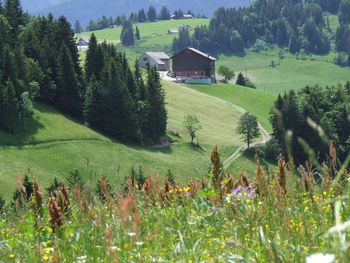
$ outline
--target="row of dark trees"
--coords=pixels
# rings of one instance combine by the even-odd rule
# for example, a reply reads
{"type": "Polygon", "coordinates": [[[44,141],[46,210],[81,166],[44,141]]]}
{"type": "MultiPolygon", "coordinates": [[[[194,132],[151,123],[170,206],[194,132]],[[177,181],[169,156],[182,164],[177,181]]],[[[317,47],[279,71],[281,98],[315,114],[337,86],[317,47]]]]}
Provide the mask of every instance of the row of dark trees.
{"type": "Polygon", "coordinates": [[[105,43],[97,45],[96,37],[92,36],[88,53],[85,71],[81,68],[74,32],[64,16],[56,20],[50,15],[46,17],[29,17],[23,13],[18,0],[6,0],[4,7],[0,6],[0,128],[14,133],[20,128],[25,130],[33,115],[33,101],[37,100],[55,107],[73,118],[84,120],[92,127],[121,140],[145,143],[159,142],[160,138],[165,135],[167,119],[163,92],[158,73],[153,69],[148,69],[146,82],[138,68],[132,72],[124,55],[117,52],[114,47],[105,43]]]}
{"type": "MultiPolygon", "coordinates": [[[[239,9],[231,8],[221,8],[216,11],[208,26],[197,27],[192,37],[186,31],[174,41],[174,51],[178,51],[189,45],[211,53],[243,53],[244,49],[252,46],[258,41],[263,41],[269,44],[277,45],[281,47],[288,47],[291,53],[295,53],[303,50],[308,53],[325,54],[330,51],[330,40],[332,36],[327,22],[324,18],[324,11],[330,12],[339,13],[340,28],[344,27],[348,28],[350,19],[347,18],[350,16],[349,0],[332,1],[324,0],[315,1],[313,0],[308,1],[298,0],[293,1],[287,0],[258,0],[248,7],[239,9]]],[[[344,42],[346,38],[342,30],[337,35],[337,42],[344,42]]]]}
{"type": "MultiPolygon", "coordinates": [[[[171,20],[171,14],[168,8],[163,6],[158,13],[157,9],[153,6],[150,6],[147,11],[144,8],[136,12],[131,12],[128,17],[124,15],[120,15],[115,18],[102,16],[100,19],[90,21],[87,27],[87,31],[93,31],[112,27],[117,26],[123,25],[126,20],[130,20],[133,23],[138,23],[153,22],[161,20],[171,20]]],[[[173,19],[178,19],[182,18],[186,14],[190,14],[193,16],[195,16],[191,11],[185,12],[181,10],[177,10],[173,13],[174,15],[173,19]]],[[[77,34],[80,29],[80,23],[79,26],[75,26],[77,34]]],[[[198,15],[200,17],[204,17],[199,15],[198,15]]]]}
{"type": "Polygon", "coordinates": [[[343,161],[350,153],[350,114],[349,110],[350,90],[350,81],[343,87],[323,87],[317,86],[311,87],[307,87],[298,92],[290,91],[282,96],[280,94],[271,113],[271,122],[273,129],[273,136],[277,139],[284,150],[288,151],[290,150],[296,163],[302,163],[310,158],[309,148],[314,150],[315,156],[319,161],[323,161],[327,159],[328,149],[328,142],[332,140],[335,144],[339,158],[343,161]],[[285,138],[286,131],[291,131],[291,138],[285,138]],[[323,132],[318,128],[322,126],[323,132]],[[306,142],[308,146],[304,143],[300,139],[306,142]]]}
{"type": "Polygon", "coordinates": [[[85,98],[84,113],[87,123],[92,127],[114,137],[127,141],[137,141],[146,143],[159,141],[160,138],[165,135],[167,122],[167,116],[164,93],[160,83],[160,77],[155,68],[147,68],[147,82],[144,81],[141,71],[136,62],[134,71],[130,70],[125,54],[117,53],[113,45],[108,45],[104,43],[98,45],[95,36],[91,35],[85,68],[86,78],[89,83],[85,98]]]}

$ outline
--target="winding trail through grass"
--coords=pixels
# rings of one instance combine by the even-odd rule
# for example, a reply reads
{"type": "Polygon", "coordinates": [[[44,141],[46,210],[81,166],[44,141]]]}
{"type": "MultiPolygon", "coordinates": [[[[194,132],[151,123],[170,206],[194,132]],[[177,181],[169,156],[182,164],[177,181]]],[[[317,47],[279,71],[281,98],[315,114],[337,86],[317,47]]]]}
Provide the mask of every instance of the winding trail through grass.
{"type": "MultiPolygon", "coordinates": [[[[200,94],[211,98],[231,106],[232,107],[236,109],[243,114],[248,111],[243,108],[237,105],[223,99],[218,98],[198,91],[194,90],[183,85],[181,85],[177,84],[183,88],[188,90],[188,92],[192,92],[194,94],[200,94]]],[[[231,164],[241,156],[248,147],[246,145],[242,145],[223,162],[223,166],[225,170],[226,169],[229,168],[231,164]]],[[[266,144],[271,138],[271,137],[267,130],[259,123],[258,124],[261,136],[261,139],[250,146],[258,146],[256,145],[266,144]]],[[[167,80],[162,79],[165,81],[167,80]]]]}

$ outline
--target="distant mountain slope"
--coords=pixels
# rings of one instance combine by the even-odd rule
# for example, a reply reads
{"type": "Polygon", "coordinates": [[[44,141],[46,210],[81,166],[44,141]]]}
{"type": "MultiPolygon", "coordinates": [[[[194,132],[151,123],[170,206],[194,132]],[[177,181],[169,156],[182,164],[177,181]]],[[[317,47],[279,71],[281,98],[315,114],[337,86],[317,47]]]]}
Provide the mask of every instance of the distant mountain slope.
{"type": "Polygon", "coordinates": [[[22,0],[21,2],[24,9],[32,13],[40,12],[42,10],[61,4],[65,2],[72,1],[70,0],[22,0]]]}
{"type": "Polygon", "coordinates": [[[120,14],[126,14],[144,8],[148,8],[151,4],[159,8],[165,4],[170,10],[180,9],[193,11],[195,13],[199,13],[207,15],[211,15],[218,7],[232,7],[245,6],[252,2],[252,0],[209,0],[205,1],[201,0],[190,0],[186,1],[174,0],[47,0],[22,0],[24,8],[30,12],[33,12],[37,14],[46,14],[50,12],[54,14],[54,16],[65,15],[71,23],[78,19],[85,26],[91,19],[95,19],[104,15],[108,17],[110,16],[114,17],[120,14]]]}

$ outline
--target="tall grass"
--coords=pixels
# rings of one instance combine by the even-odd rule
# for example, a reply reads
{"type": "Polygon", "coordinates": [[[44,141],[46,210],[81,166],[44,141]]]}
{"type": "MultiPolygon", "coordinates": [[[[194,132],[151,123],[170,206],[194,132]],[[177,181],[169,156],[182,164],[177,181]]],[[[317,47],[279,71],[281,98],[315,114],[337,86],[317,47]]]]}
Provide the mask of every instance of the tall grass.
{"type": "MultiPolygon", "coordinates": [[[[16,202],[9,204],[3,209],[0,218],[0,262],[304,262],[310,255],[318,253],[334,255],[338,262],[350,262],[348,232],[350,215],[348,177],[348,171],[337,166],[336,156],[331,154],[330,166],[324,166],[322,172],[314,170],[308,163],[305,167],[293,167],[292,162],[287,162],[280,155],[277,172],[265,175],[256,156],[256,175],[241,174],[239,178],[235,179],[223,169],[218,149],[214,149],[211,156],[212,166],[210,173],[200,181],[190,179],[186,185],[180,186],[168,181],[164,182],[153,178],[147,178],[142,187],[132,178],[127,179],[125,187],[114,188],[103,178],[95,182],[70,181],[66,186],[62,183],[48,196],[35,181],[33,191],[29,199],[23,184],[18,179],[18,197],[16,202]],[[339,175],[335,181],[331,176],[334,171],[339,175]],[[96,183],[98,184],[99,194],[95,194],[96,183]]],[[[330,152],[334,150],[330,145],[330,152]]]]}

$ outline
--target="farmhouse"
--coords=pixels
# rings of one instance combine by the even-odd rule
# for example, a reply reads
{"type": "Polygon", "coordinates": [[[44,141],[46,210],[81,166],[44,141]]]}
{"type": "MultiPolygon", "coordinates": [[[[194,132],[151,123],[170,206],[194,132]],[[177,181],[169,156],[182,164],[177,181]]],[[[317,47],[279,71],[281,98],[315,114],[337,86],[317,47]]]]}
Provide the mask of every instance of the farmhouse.
{"type": "Polygon", "coordinates": [[[172,76],[178,80],[183,81],[189,83],[205,83],[207,84],[216,83],[215,70],[215,63],[216,59],[208,54],[200,51],[194,48],[189,47],[182,51],[176,54],[172,58],[172,76]]]}
{"type": "Polygon", "coordinates": [[[138,65],[141,67],[145,68],[149,65],[151,67],[156,67],[158,71],[169,71],[170,69],[170,58],[166,53],[162,52],[145,52],[142,57],[138,60],[138,65]]]}

